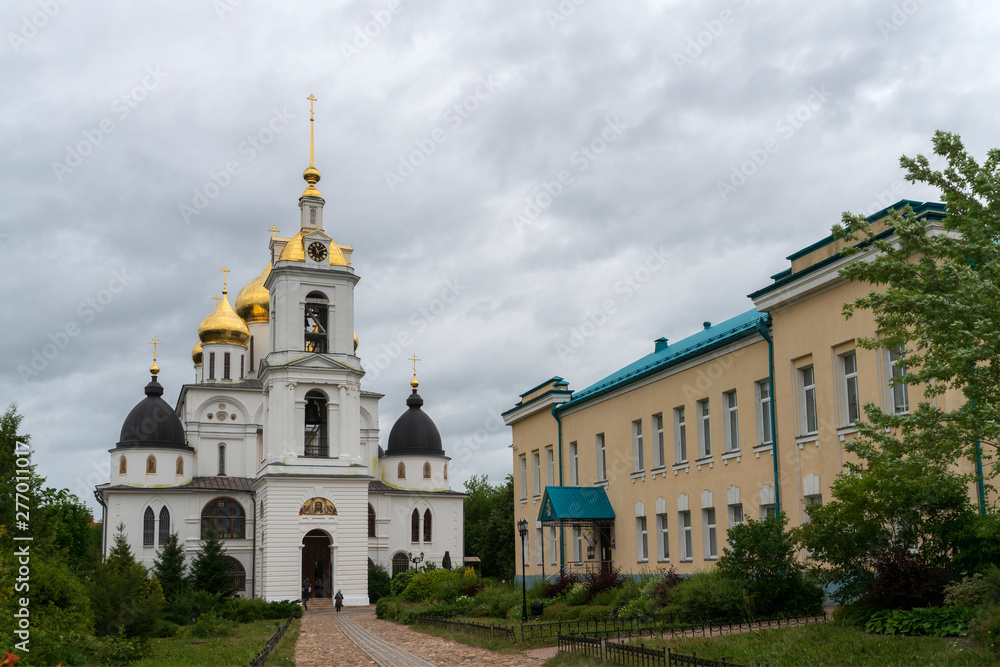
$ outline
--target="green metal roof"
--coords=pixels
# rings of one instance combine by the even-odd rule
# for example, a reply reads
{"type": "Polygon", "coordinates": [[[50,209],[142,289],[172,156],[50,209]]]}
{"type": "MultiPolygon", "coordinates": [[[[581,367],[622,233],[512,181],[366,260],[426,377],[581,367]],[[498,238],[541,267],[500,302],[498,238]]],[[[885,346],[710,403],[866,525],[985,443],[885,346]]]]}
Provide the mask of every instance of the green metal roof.
{"type": "Polygon", "coordinates": [[[550,521],[571,520],[591,521],[598,520],[613,520],[616,516],[604,489],[600,487],[568,487],[546,486],[543,495],[538,520],[544,522],[550,521]]]}

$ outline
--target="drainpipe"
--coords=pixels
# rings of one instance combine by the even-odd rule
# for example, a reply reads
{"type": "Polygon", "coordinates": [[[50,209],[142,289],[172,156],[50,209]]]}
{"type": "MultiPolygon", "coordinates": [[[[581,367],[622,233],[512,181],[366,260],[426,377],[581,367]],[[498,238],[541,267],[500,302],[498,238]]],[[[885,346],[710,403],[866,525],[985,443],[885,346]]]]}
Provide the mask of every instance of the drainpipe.
{"type": "MultiPolygon", "coordinates": [[[[561,421],[557,409],[558,406],[552,406],[551,413],[557,422],[558,436],[557,444],[559,467],[558,483],[561,488],[563,485],[562,458],[562,432],[561,421]]],[[[559,536],[559,546],[560,574],[565,574],[565,566],[564,529],[560,521],[559,536]]],[[[544,530],[543,532],[543,542],[544,540],[544,530]]]]}
{"type": "Polygon", "coordinates": [[[251,496],[253,507],[253,530],[251,560],[252,583],[251,586],[251,598],[255,598],[256,576],[256,535],[258,527],[257,520],[257,508],[255,491],[251,489],[251,496]]]}
{"type": "Polygon", "coordinates": [[[775,418],[775,408],[776,398],[775,385],[773,341],[768,333],[767,326],[763,319],[758,319],[756,326],[757,331],[768,345],[769,359],[769,381],[771,398],[770,403],[770,416],[772,435],[772,451],[775,497],[775,514],[780,516],[780,499],[778,453],[778,439],[775,418]]]}

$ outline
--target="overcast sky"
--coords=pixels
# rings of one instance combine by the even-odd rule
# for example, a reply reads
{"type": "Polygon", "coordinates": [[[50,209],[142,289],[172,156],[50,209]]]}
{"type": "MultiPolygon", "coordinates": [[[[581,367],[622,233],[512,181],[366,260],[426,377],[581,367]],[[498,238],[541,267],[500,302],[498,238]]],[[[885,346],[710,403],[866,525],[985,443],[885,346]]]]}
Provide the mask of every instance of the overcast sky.
{"type": "Polygon", "coordinates": [[[301,172],[308,164],[308,94],[316,95],[316,162],[326,203],[325,228],[338,243],[354,245],[356,327],[367,375],[362,388],[381,392],[382,445],[408,394],[411,354],[420,356],[421,393],[453,460],[453,485],[481,472],[498,484],[511,469],[510,432],[498,419],[522,392],[556,374],[577,391],[650,351],[659,336],[677,340],[753,306],[746,296],[788,265],[785,256],[826,236],[843,211],[871,213],[900,199],[938,200],[936,191],[903,182],[898,157],[930,152],[934,129],[958,131],[975,156],[996,145],[1000,113],[1000,28],[993,2],[666,2],[396,0],[276,3],[238,0],[157,3],[8,0],[2,11],[0,126],[0,256],[5,288],[0,356],[0,408],[17,401],[48,483],[72,490],[93,507],[92,485],[107,481],[109,450],[148,379],[152,336],[161,339],[160,380],[170,403],[194,376],[190,355],[199,322],[211,312],[223,265],[230,267],[231,298],[265,266],[271,225],[290,235],[297,230],[301,172]]]}

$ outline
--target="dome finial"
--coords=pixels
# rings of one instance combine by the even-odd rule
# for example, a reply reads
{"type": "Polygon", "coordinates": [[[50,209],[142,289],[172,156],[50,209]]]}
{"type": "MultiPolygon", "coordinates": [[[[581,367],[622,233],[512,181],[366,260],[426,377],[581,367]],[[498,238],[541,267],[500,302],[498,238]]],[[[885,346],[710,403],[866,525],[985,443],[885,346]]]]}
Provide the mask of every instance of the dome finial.
{"type": "Polygon", "coordinates": [[[303,173],[303,177],[308,184],[302,195],[304,197],[309,197],[322,198],[320,192],[315,188],[315,184],[321,179],[321,175],[314,163],[314,112],[313,105],[317,98],[311,94],[307,99],[310,101],[310,161],[309,166],[303,173]]]}
{"type": "Polygon", "coordinates": [[[414,354],[409,358],[413,363],[413,378],[410,384],[415,393],[419,384],[416,378],[416,362],[421,360],[414,354]]]}
{"type": "Polygon", "coordinates": [[[225,266],[219,271],[224,273],[224,284],[223,295],[228,295],[227,285],[228,273],[232,271],[225,266]]]}
{"type": "Polygon", "coordinates": [[[153,355],[153,363],[150,369],[151,375],[155,378],[158,374],[160,369],[156,363],[157,354],[156,350],[156,346],[161,343],[155,336],[152,340],[147,343],[154,346],[153,355]]]}

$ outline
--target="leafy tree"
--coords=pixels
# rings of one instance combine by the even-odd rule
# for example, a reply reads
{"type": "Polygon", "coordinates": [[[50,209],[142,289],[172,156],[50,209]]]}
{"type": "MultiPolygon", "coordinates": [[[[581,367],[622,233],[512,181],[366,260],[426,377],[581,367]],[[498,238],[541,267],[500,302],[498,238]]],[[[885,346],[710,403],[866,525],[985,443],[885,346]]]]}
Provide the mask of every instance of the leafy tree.
{"type": "Polygon", "coordinates": [[[515,566],[515,543],[520,541],[515,535],[513,475],[507,475],[504,484],[494,486],[489,484],[485,475],[473,476],[464,484],[469,497],[465,502],[465,542],[468,555],[480,557],[483,576],[492,576],[509,580],[513,578],[515,566]]]}
{"type": "MultiPolygon", "coordinates": [[[[0,417],[0,478],[3,482],[0,486],[0,525],[11,527],[15,526],[15,511],[25,511],[23,506],[26,502],[29,515],[35,515],[39,500],[37,491],[41,489],[45,480],[37,475],[32,457],[18,456],[18,443],[28,444],[31,436],[18,433],[24,415],[17,414],[17,405],[12,403],[0,417]],[[16,498],[18,482],[28,482],[31,492],[23,493],[21,499],[16,498]],[[27,458],[29,466],[17,466],[18,460],[27,458]],[[23,507],[17,508],[17,500],[21,501],[23,507]]],[[[13,544],[13,533],[8,533],[6,537],[5,545],[13,544]]]]}
{"type": "Polygon", "coordinates": [[[391,577],[384,567],[380,564],[374,563],[370,563],[368,569],[368,591],[369,603],[373,604],[382,598],[390,595],[391,581],[391,577]]]}
{"type": "Polygon", "coordinates": [[[114,544],[106,559],[96,566],[90,588],[91,606],[95,613],[95,631],[98,636],[118,634],[120,627],[128,637],[149,637],[160,615],[163,598],[162,589],[155,577],[149,578],[146,568],[136,561],[127,540],[124,523],[119,523],[114,539],[114,544]]]}
{"type": "Polygon", "coordinates": [[[187,585],[185,574],[186,567],[184,550],[180,545],[177,533],[172,532],[167,537],[156,557],[153,570],[162,587],[166,599],[171,602],[187,585]]]}
{"type": "Polygon", "coordinates": [[[204,540],[191,565],[189,581],[194,588],[225,597],[232,594],[230,564],[217,531],[214,527],[210,527],[206,532],[204,540]]]}

